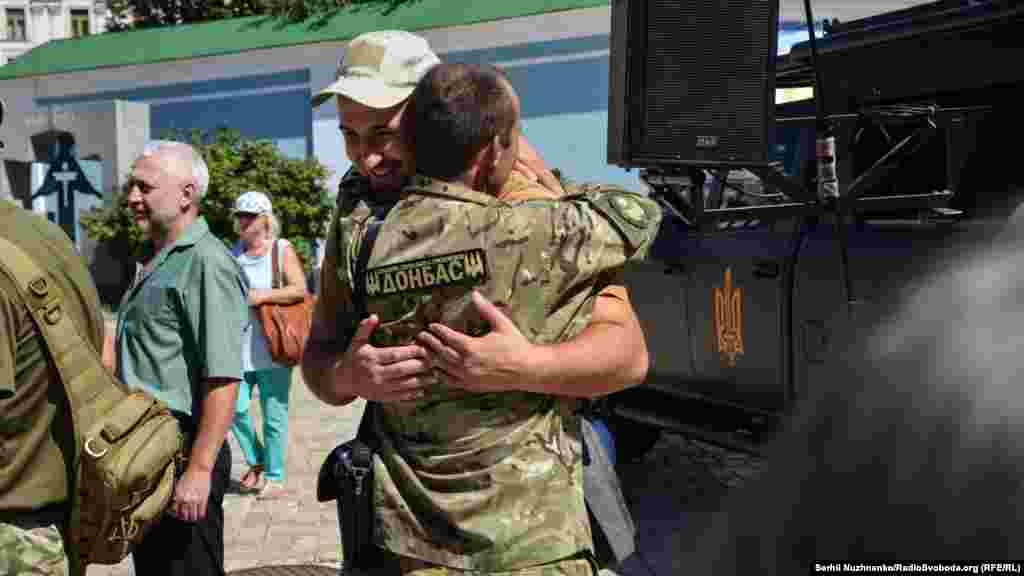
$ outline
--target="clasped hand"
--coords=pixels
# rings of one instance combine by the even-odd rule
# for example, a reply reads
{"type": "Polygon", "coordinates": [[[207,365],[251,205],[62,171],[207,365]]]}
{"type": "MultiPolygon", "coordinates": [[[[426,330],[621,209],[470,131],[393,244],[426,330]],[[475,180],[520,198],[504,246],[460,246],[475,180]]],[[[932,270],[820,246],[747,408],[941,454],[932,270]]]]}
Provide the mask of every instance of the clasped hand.
{"type": "Polygon", "coordinates": [[[534,389],[543,378],[544,349],[529,342],[510,319],[497,307],[476,291],[471,298],[483,318],[492,328],[485,336],[472,337],[440,324],[432,324],[417,336],[415,344],[383,348],[373,346],[368,340],[380,322],[375,314],[361,322],[347,352],[346,366],[352,393],[371,401],[394,402],[414,400],[423,396],[423,389],[433,368],[444,374],[446,385],[479,392],[534,389]]]}

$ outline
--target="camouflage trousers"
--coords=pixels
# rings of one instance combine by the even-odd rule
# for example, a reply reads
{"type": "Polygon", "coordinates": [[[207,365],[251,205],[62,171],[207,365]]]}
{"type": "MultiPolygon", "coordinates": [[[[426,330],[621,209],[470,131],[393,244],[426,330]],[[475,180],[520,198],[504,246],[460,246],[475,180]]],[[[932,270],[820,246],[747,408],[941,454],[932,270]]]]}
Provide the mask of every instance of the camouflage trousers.
{"type": "Polygon", "coordinates": [[[17,525],[0,522],[0,574],[52,576],[66,576],[69,572],[69,564],[66,556],[60,531],[55,524],[25,525],[17,525]]]}
{"type": "Polygon", "coordinates": [[[582,557],[576,557],[523,569],[493,572],[481,572],[433,565],[411,558],[398,558],[391,556],[387,561],[381,562],[377,568],[357,570],[346,574],[346,576],[598,576],[589,559],[582,557]]]}

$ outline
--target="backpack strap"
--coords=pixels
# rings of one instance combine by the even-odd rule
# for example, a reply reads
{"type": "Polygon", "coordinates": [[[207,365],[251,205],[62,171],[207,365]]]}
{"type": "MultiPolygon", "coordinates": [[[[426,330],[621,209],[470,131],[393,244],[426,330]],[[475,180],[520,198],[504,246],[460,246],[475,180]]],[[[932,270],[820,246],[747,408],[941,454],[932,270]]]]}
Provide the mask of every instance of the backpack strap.
{"type": "Polygon", "coordinates": [[[5,255],[0,261],[0,269],[11,278],[46,344],[50,357],[58,372],[70,403],[76,450],[76,465],[82,434],[125,395],[125,390],[110,385],[116,380],[108,373],[96,351],[84,338],[66,309],[66,300],[60,286],[51,280],[23,249],[5,238],[0,238],[0,252],[5,255]]]}
{"type": "MultiPolygon", "coordinates": [[[[88,445],[83,446],[82,437],[125,396],[126,391],[104,366],[96,350],[86,341],[66,309],[67,301],[60,286],[49,278],[34,260],[21,248],[5,238],[0,237],[0,252],[5,256],[0,261],[0,271],[11,279],[45,343],[45,347],[61,381],[70,406],[69,415],[73,440],[73,451],[67,463],[71,472],[69,484],[68,542],[77,543],[81,537],[82,508],[80,496],[82,449],[89,450],[88,445]]],[[[65,547],[71,561],[71,574],[85,574],[85,567],[80,565],[79,549],[70,544],[65,547]]]]}

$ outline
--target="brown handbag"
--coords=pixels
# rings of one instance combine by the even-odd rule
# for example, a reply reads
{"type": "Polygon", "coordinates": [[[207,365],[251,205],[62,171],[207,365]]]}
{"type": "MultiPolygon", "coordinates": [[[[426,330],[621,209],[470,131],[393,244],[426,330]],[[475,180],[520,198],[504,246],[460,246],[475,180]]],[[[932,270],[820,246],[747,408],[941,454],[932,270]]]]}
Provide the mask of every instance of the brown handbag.
{"type": "MultiPolygon", "coordinates": [[[[315,298],[307,292],[301,301],[289,304],[268,303],[259,305],[259,314],[264,333],[268,342],[269,351],[274,362],[285,365],[294,366],[300,362],[309,333],[315,298]]],[[[279,260],[279,244],[276,239],[272,251],[272,288],[276,289],[282,287],[282,276],[279,260]]]]}

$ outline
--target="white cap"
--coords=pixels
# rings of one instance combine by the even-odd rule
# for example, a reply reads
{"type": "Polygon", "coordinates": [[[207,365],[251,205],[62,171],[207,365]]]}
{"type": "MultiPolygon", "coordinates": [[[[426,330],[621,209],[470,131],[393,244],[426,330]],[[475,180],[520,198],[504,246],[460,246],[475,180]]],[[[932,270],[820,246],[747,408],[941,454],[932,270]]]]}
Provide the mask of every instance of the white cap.
{"type": "Polygon", "coordinates": [[[366,106],[381,109],[395,106],[409,97],[420,79],[435,65],[441,62],[438,56],[432,51],[424,38],[405,31],[376,31],[359,35],[347,44],[338,67],[336,81],[315,95],[312,102],[314,108],[336,95],[342,95],[366,106]]]}
{"type": "Polygon", "coordinates": [[[270,200],[266,194],[256,191],[250,191],[243,194],[236,199],[234,210],[235,213],[249,213],[259,215],[272,213],[272,205],[270,200]]]}

